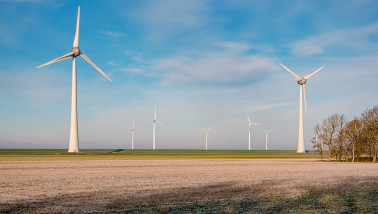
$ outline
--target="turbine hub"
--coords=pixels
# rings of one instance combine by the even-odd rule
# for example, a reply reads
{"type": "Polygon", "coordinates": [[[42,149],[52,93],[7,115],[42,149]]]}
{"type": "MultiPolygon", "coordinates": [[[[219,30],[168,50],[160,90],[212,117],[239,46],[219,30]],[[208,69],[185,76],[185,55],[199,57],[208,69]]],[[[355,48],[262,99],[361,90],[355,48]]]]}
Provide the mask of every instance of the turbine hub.
{"type": "Polygon", "coordinates": [[[77,57],[79,55],[80,55],[81,52],[79,48],[77,47],[73,47],[71,50],[72,53],[73,51],[74,55],[72,56],[77,57]]]}
{"type": "Polygon", "coordinates": [[[303,78],[297,82],[299,85],[304,85],[305,84],[307,80],[304,78],[303,78]]]}

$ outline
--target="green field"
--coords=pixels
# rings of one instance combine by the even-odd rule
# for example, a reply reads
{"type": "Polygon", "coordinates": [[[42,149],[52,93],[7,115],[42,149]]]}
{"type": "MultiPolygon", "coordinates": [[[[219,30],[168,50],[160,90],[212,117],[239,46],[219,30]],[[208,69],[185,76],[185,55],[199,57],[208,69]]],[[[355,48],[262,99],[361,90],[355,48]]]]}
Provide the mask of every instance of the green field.
{"type": "MultiPolygon", "coordinates": [[[[0,149],[0,161],[30,161],[73,160],[154,160],[177,159],[233,159],[280,158],[320,158],[320,154],[312,151],[304,154],[298,154],[293,150],[250,150],[252,151],[244,150],[178,150],[174,149],[154,150],[133,150],[111,149],[81,149],[79,153],[68,153],[66,149],[0,149]]],[[[325,153],[322,157],[326,157],[325,153]]]]}

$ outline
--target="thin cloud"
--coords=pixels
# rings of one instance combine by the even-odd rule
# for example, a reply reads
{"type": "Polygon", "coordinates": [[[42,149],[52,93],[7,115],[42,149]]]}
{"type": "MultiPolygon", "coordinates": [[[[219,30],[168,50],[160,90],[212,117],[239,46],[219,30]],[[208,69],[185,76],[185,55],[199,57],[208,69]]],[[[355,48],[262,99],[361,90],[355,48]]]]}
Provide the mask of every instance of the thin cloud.
{"type": "Polygon", "coordinates": [[[291,105],[294,103],[290,102],[284,102],[282,103],[275,103],[267,104],[256,106],[249,108],[248,108],[244,111],[249,112],[253,112],[262,111],[270,109],[282,107],[291,105]]]}
{"type": "Polygon", "coordinates": [[[124,33],[123,33],[119,31],[100,31],[101,33],[109,37],[119,38],[124,36],[124,33]]]}
{"type": "Polygon", "coordinates": [[[184,32],[191,29],[195,29],[203,25],[207,22],[208,18],[206,13],[209,7],[208,5],[208,1],[189,0],[187,1],[165,0],[149,2],[147,6],[138,10],[138,12],[134,12],[132,16],[137,18],[136,20],[140,21],[145,26],[147,30],[152,32],[149,37],[160,40],[168,40],[168,39],[184,32]]]}
{"type": "Polygon", "coordinates": [[[244,43],[230,42],[218,42],[220,43],[215,43],[215,45],[221,47],[231,50],[242,51],[246,51],[250,49],[251,48],[248,44],[244,43]]]}
{"type": "Polygon", "coordinates": [[[324,33],[323,34],[299,41],[293,43],[291,48],[293,53],[297,55],[308,56],[319,54],[323,53],[326,48],[334,47],[349,48],[353,50],[358,50],[362,48],[372,48],[376,49],[378,47],[376,42],[370,40],[370,36],[378,36],[378,23],[376,23],[371,25],[360,28],[354,29],[337,30],[335,31],[324,33]]]}
{"type": "Polygon", "coordinates": [[[135,73],[142,73],[146,70],[139,68],[125,68],[121,69],[121,71],[125,71],[135,73]]]}
{"type": "Polygon", "coordinates": [[[223,53],[214,53],[202,54],[198,57],[182,56],[178,56],[162,59],[157,61],[154,67],[157,72],[162,73],[165,78],[165,83],[196,84],[201,84],[206,83],[211,85],[218,84],[243,84],[245,81],[256,82],[278,68],[273,58],[250,55],[242,55],[230,52],[225,52],[223,53]]]}

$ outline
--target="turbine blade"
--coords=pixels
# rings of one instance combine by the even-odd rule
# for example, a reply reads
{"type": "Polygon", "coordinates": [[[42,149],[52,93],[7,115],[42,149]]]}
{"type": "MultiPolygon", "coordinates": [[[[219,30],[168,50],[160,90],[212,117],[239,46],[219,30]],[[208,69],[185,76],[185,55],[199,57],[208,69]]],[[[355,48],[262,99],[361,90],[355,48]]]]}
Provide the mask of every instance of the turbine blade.
{"type": "Polygon", "coordinates": [[[79,39],[79,29],[80,13],[80,7],[79,5],[78,10],[77,20],[76,31],[75,36],[73,44],[73,47],[78,47],[79,39]]]}
{"type": "Polygon", "coordinates": [[[72,52],[69,53],[56,59],[50,61],[41,65],[40,65],[35,68],[40,68],[53,63],[66,59],[71,58],[71,55],[72,57],[74,53],[72,52]]]}
{"type": "Polygon", "coordinates": [[[251,123],[251,124],[256,126],[261,125],[263,124],[253,123],[251,123]]]}
{"type": "Polygon", "coordinates": [[[307,109],[306,96],[306,89],[305,84],[303,84],[304,96],[305,112],[307,115],[307,109]]]}
{"type": "Polygon", "coordinates": [[[323,66],[321,67],[309,75],[308,75],[304,77],[306,80],[313,76],[315,74],[323,68],[326,66],[323,66]]]}
{"type": "Polygon", "coordinates": [[[247,117],[250,124],[251,122],[249,115],[247,113],[247,117]]]}
{"type": "Polygon", "coordinates": [[[168,127],[160,121],[161,120],[156,120],[158,123],[165,127],[168,127]]]}
{"type": "Polygon", "coordinates": [[[85,55],[82,53],[80,53],[80,56],[90,64],[96,69],[103,75],[112,82],[112,80],[102,71],[85,55]]]}
{"type": "Polygon", "coordinates": [[[284,65],[280,63],[280,65],[288,71],[299,81],[302,79],[303,78],[301,78],[292,71],[286,67],[284,65]]]}

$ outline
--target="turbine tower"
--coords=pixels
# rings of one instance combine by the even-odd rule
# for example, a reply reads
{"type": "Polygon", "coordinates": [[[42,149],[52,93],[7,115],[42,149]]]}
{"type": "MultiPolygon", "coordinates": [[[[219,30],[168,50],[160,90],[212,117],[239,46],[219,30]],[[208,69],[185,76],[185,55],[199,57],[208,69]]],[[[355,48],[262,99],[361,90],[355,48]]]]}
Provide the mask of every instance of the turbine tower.
{"type": "Polygon", "coordinates": [[[266,137],[266,150],[267,152],[268,138],[269,133],[273,130],[266,131],[264,130],[266,137]]]}
{"type": "Polygon", "coordinates": [[[134,125],[134,121],[132,121],[131,137],[132,139],[131,138],[132,144],[132,150],[134,150],[134,133],[135,129],[134,125]]]}
{"type": "Polygon", "coordinates": [[[262,125],[257,123],[252,123],[248,114],[247,115],[249,127],[248,130],[248,138],[249,142],[248,146],[248,150],[251,150],[251,129],[252,125],[256,126],[258,125],[262,125]]]}
{"type": "Polygon", "coordinates": [[[166,125],[164,125],[161,121],[157,119],[156,107],[156,103],[155,105],[155,109],[154,116],[152,121],[153,125],[153,150],[155,150],[156,146],[155,140],[156,136],[156,130],[155,132],[156,126],[156,122],[160,123],[162,126],[166,127],[166,125]]]}
{"type": "Polygon", "coordinates": [[[205,141],[205,147],[206,151],[208,147],[207,145],[208,145],[207,141],[208,143],[208,135],[209,131],[213,128],[211,127],[210,127],[206,130],[205,141]]]}
{"type": "Polygon", "coordinates": [[[324,66],[321,67],[312,73],[302,78],[297,75],[292,71],[280,63],[280,65],[292,74],[297,80],[297,82],[300,86],[300,94],[299,113],[299,127],[298,142],[298,146],[297,153],[305,153],[304,143],[303,130],[303,112],[302,89],[304,93],[305,112],[306,111],[307,113],[306,98],[306,90],[305,85],[308,79],[310,78],[324,67],[324,66]]]}
{"type": "Polygon", "coordinates": [[[73,58],[72,67],[72,89],[71,112],[71,121],[70,136],[69,147],[68,152],[79,152],[78,126],[77,113],[77,95],[76,64],[76,57],[80,56],[97,70],[108,79],[112,81],[109,77],[94,64],[87,56],[83,54],[79,48],[79,31],[80,9],[80,5],[78,8],[77,23],[75,36],[73,44],[73,47],[69,53],[62,56],[56,59],[55,59],[36,67],[40,68],[53,63],[70,58],[73,58]]]}

